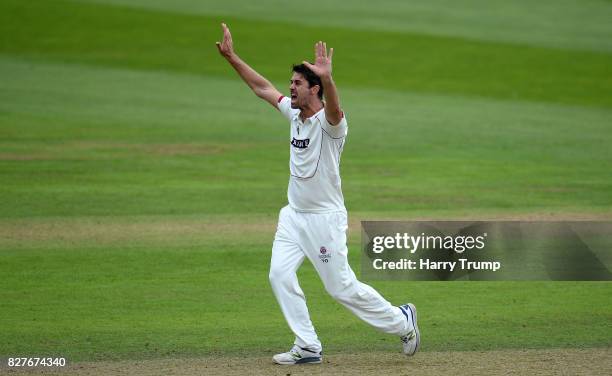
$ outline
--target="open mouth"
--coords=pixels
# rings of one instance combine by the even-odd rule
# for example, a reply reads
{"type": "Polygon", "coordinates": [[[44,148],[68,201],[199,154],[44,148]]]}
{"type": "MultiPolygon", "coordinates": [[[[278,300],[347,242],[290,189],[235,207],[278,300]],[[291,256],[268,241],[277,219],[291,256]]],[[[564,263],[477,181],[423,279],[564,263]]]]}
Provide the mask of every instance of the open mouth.
{"type": "Polygon", "coordinates": [[[291,99],[292,100],[293,100],[297,98],[297,95],[292,93],[290,97],[291,99]]]}

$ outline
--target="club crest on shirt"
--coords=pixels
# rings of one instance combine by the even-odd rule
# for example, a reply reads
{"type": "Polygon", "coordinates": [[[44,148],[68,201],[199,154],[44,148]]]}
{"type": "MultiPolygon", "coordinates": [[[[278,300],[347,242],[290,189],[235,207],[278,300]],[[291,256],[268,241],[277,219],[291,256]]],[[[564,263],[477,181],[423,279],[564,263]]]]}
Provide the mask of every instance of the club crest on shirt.
{"type": "Polygon", "coordinates": [[[310,139],[303,139],[301,140],[294,137],[291,141],[291,145],[292,145],[297,148],[304,149],[302,148],[307,148],[310,142],[310,139]]]}
{"type": "Polygon", "coordinates": [[[326,249],[327,248],[323,246],[321,247],[320,248],[320,253],[319,258],[322,262],[327,263],[331,257],[331,256],[330,252],[326,249]]]}

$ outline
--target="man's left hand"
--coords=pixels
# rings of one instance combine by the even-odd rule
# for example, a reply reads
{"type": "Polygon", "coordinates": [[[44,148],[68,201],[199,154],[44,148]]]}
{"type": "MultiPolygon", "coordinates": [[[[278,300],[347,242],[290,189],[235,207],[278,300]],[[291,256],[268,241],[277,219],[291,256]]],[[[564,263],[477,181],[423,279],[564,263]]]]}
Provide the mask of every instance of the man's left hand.
{"type": "Polygon", "coordinates": [[[326,44],[325,42],[320,41],[315,44],[315,63],[311,64],[305,61],[302,63],[307,66],[311,71],[321,78],[331,77],[332,68],[332,64],[333,48],[330,48],[328,55],[326,44]]]}

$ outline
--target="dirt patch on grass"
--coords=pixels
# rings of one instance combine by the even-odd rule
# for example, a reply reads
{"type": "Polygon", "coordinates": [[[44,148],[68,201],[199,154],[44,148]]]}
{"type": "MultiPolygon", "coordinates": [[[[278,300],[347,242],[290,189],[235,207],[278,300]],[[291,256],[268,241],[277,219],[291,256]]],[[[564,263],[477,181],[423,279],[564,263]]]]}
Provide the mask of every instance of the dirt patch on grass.
{"type": "Polygon", "coordinates": [[[501,351],[457,352],[426,352],[409,359],[400,354],[379,353],[340,354],[325,356],[323,364],[317,365],[283,366],[273,365],[269,357],[238,358],[234,357],[214,357],[190,359],[174,359],[108,362],[89,362],[72,364],[62,370],[18,370],[8,374],[18,374],[115,375],[134,375],[138,376],[155,375],[278,375],[286,376],[321,375],[445,375],[609,375],[612,368],[612,348],[599,348],[592,349],[505,350],[501,351]]]}
{"type": "Polygon", "coordinates": [[[57,247],[57,246],[70,247],[86,245],[106,246],[113,245],[151,245],[184,244],[197,243],[201,241],[224,241],[229,244],[237,242],[241,239],[249,239],[253,241],[259,239],[267,239],[271,243],[276,227],[276,220],[247,219],[243,218],[232,221],[225,219],[213,220],[209,219],[177,218],[168,217],[146,220],[141,218],[132,222],[124,218],[112,220],[105,218],[50,219],[45,221],[33,220],[0,221],[0,248],[57,247]]]}
{"type": "MultiPolygon", "coordinates": [[[[0,248],[63,247],[74,247],[86,245],[106,246],[111,245],[142,245],[195,244],[199,242],[221,241],[229,244],[244,243],[244,239],[248,239],[250,244],[261,242],[271,243],[276,229],[277,221],[276,212],[269,215],[237,216],[228,215],[208,216],[204,218],[164,216],[150,217],[136,217],[132,219],[128,217],[112,218],[107,217],[11,219],[0,220],[0,248]]],[[[410,216],[405,214],[389,215],[381,215],[358,212],[354,214],[349,213],[349,243],[359,243],[361,235],[361,220],[406,220],[410,221],[425,220],[520,220],[535,221],[558,220],[611,220],[612,214],[606,213],[595,214],[587,213],[547,213],[483,215],[477,216],[470,215],[438,216],[410,216]]]]}
{"type": "Polygon", "coordinates": [[[362,213],[358,212],[353,214],[349,213],[349,231],[361,232],[361,221],[453,221],[453,220],[470,222],[468,221],[607,221],[612,220],[612,212],[591,213],[577,212],[554,212],[513,213],[491,213],[493,214],[481,213],[477,214],[457,212],[450,214],[412,215],[401,213],[387,213],[383,214],[375,213],[362,213]]]}

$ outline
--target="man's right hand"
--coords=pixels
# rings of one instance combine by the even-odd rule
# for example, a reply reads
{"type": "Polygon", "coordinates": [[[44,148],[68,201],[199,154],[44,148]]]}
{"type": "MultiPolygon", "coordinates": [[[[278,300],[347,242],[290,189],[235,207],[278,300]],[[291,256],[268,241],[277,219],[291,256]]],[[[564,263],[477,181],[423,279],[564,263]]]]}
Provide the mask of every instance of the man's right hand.
{"type": "Polygon", "coordinates": [[[257,96],[263,99],[274,107],[278,109],[277,104],[282,95],[271,83],[238,57],[233,50],[232,36],[226,24],[222,22],[223,38],[222,42],[216,42],[216,45],[220,53],[237,72],[245,82],[253,91],[257,96]]]}
{"type": "Polygon", "coordinates": [[[216,45],[221,55],[228,59],[234,54],[232,37],[228,27],[225,23],[221,24],[223,32],[223,38],[222,42],[216,42],[216,45]]]}

